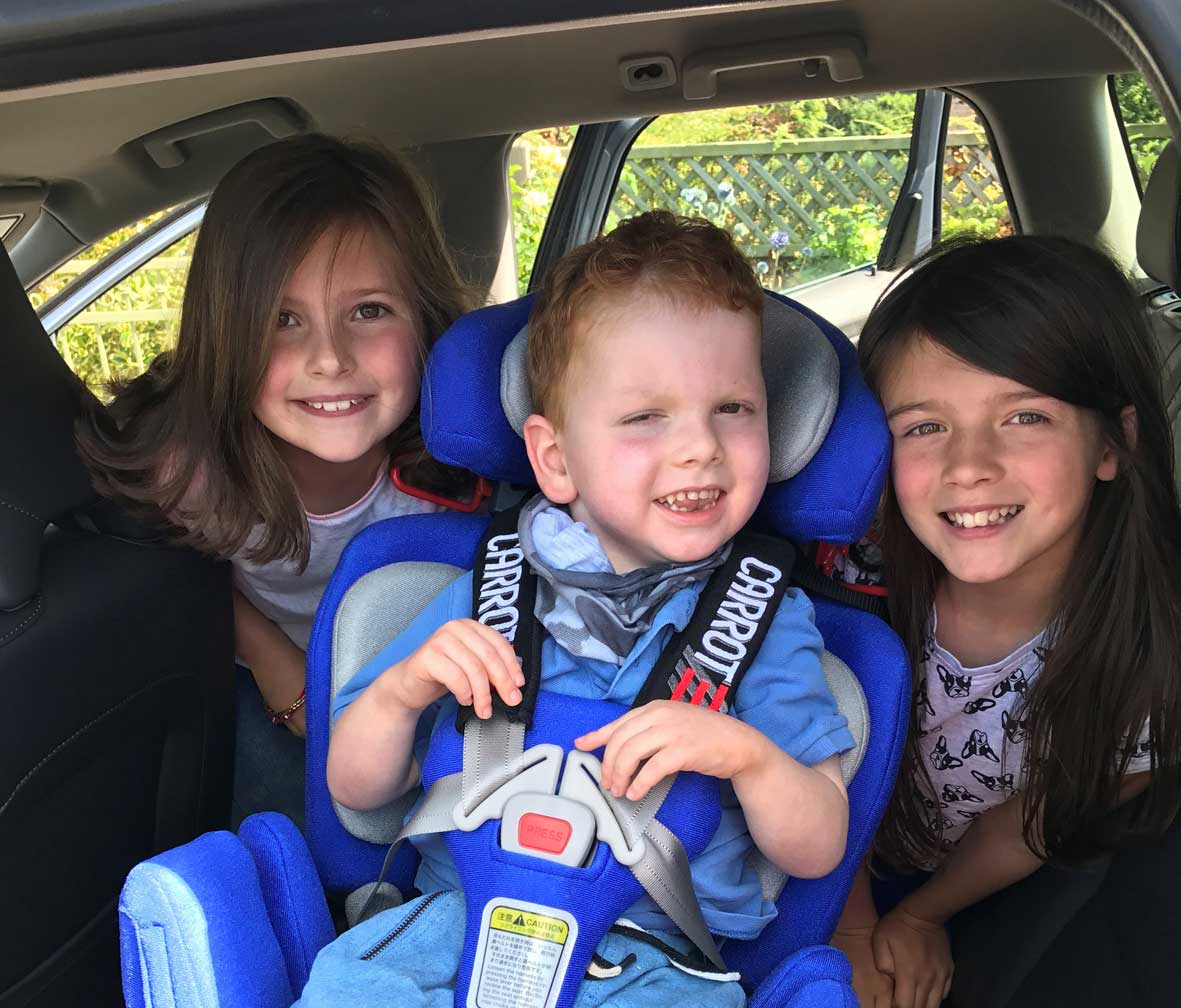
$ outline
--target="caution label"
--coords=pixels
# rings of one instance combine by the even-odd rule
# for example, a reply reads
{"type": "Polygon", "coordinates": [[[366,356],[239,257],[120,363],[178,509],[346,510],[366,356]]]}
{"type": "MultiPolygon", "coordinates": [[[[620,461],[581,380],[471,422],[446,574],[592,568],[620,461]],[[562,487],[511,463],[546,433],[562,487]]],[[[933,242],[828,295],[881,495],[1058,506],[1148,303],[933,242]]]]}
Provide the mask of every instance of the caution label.
{"type": "Polygon", "coordinates": [[[569,913],[555,908],[510,899],[492,899],[484,908],[467,1004],[468,1008],[552,1008],[558,998],[577,934],[577,922],[569,913]]]}

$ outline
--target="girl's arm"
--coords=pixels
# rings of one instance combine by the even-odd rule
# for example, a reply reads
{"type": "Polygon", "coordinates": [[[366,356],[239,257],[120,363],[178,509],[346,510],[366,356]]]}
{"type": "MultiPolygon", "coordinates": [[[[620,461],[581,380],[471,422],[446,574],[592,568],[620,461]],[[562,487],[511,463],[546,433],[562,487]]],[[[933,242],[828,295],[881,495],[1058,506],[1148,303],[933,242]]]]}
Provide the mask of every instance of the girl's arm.
{"type": "MultiPolygon", "coordinates": [[[[872,940],[877,969],[894,977],[894,1004],[903,1008],[935,1008],[949,992],[953,967],[945,924],[956,913],[1032,874],[1044,862],[1025,843],[1022,830],[1021,796],[1016,796],[980,815],[930,880],[906,897],[879,921],[872,940]]],[[[1149,786],[1149,772],[1126,775],[1121,784],[1119,804],[1129,800],[1149,786]]]]}
{"type": "MultiPolygon", "coordinates": [[[[267,618],[238,590],[233,590],[236,653],[249,667],[266,705],[273,711],[283,711],[297,700],[306,683],[306,655],[277,625],[267,618]]],[[[284,725],[300,738],[306,735],[306,709],[301,706],[284,725]]]]}
{"type": "MultiPolygon", "coordinates": [[[[943,924],[959,911],[1026,877],[1042,865],[1043,861],[1026,845],[1022,833],[1021,797],[1017,796],[979,816],[931,879],[898,905],[921,920],[943,924]]],[[[1142,792],[1149,784],[1150,772],[1126,775],[1121,784],[1119,799],[1121,805],[1142,792]]]]}
{"type": "Polygon", "coordinates": [[[890,976],[878,970],[874,959],[872,937],[879,916],[872,895],[869,872],[863,862],[855,875],[846,903],[830,943],[844,953],[852,965],[854,990],[862,1008],[889,1008],[893,1000],[893,982],[890,976]]]}

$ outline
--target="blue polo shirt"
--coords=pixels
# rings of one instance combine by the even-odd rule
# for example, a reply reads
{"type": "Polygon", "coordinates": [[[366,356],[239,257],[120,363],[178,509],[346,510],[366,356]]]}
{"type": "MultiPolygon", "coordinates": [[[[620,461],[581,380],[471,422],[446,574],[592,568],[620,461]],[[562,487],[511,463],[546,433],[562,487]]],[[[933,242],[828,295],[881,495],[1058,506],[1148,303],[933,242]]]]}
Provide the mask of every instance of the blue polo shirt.
{"type": "MultiPolygon", "coordinates": [[[[853,747],[854,742],[823,677],[820,658],[824,643],[814,625],[812,605],[803,592],[789,588],[779,606],[760,651],[740,684],[731,713],[764,734],[797,761],[809,767],[853,747]]],[[[706,850],[691,864],[694,886],[708,927],[715,935],[753,939],[775,916],[776,908],[763,898],[759,880],[747,862],[753,843],[731,784],[722,781],[722,819],[706,850]]],[[[547,635],[542,642],[542,688],[558,693],[631,705],[670,637],[687,626],[705,582],[682,588],[661,607],[648,630],[641,635],[622,666],[572,655],[547,635]]],[[[472,576],[470,571],[434,598],[409,627],[360,670],[335,697],[334,719],[384,670],[412,654],[443,622],[472,616],[472,576]]],[[[424,893],[461,888],[456,867],[440,835],[414,839],[422,859],[415,885],[424,893]]],[[[440,725],[454,722],[456,702],[450,695],[423,712],[416,737],[415,756],[422,763],[431,733],[440,725]]],[[[676,930],[669,919],[646,895],[623,915],[649,930],[676,930]]]]}

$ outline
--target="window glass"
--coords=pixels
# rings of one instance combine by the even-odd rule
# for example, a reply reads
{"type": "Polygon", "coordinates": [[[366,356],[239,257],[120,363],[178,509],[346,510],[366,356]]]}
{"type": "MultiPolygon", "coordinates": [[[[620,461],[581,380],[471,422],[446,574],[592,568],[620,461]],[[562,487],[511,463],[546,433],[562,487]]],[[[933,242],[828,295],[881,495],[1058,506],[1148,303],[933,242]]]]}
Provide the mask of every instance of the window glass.
{"type": "Polygon", "coordinates": [[[1141,188],[1145,187],[1149,175],[1161,150],[1168,141],[1171,135],[1162,110],[1143,77],[1139,73],[1131,72],[1117,75],[1113,79],[1118,109],[1138,172],[1141,188]]]}
{"type": "Polygon", "coordinates": [[[768,288],[783,291],[874,262],[907,168],[916,95],[893,92],[874,95],[810,100],[673,114],[655,119],[637,139],[624,166],[610,206],[606,231],[630,216],[655,208],[704,217],[730,231],[768,288]]]}
{"type": "MultiPolygon", "coordinates": [[[[93,302],[51,338],[68,365],[105,402],[109,397],[109,382],[131,378],[143,372],[158,353],[175,346],[188,262],[197,236],[195,231],[153,258],[93,302]]],[[[159,214],[104,239],[58,269],[29,292],[34,307],[38,307],[99,260],[153,222],[159,214]]]]}
{"type": "Polygon", "coordinates": [[[981,238],[1003,237],[1012,234],[1014,229],[996,161],[982,120],[973,106],[954,94],[949,114],[943,180],[941,237],[948,238],[967,233],[981,238]]]}
{"type": "Polygon", "coordinates": [[[520,135],[513,144],[510,154],[508,176],[511,197],[518,292],[522,295],[526,293],[538,247],[561,175],[577,130],[577,126],[560,126],[533,131],[520,135]]]}

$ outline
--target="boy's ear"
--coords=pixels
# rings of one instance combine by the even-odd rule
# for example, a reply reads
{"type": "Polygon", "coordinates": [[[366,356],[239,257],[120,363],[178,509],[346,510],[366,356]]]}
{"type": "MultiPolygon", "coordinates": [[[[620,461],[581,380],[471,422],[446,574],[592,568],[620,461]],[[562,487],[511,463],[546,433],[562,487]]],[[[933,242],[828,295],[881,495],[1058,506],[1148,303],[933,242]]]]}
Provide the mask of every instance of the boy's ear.
{"type": "MultiPolygon", "coordinates": [[[[1138,419],[1135,406],[1129,405],[1123,408],[1120,413],[1120,421],[1123,431],[1125,440],[1129,448],[1134,450],[1138,439],[1138,419]]],[[[1102,481],[1109,481],[1114,480],[1118,472],[1118,454],[1114,447],[1110,446],[1105,450],[1096,473],[1096,478],[1102,481]]]]}
{"type": "Polygon", "coordinates": [[[522,431],[530,463],[542,493],[555,504],[567,504],[574,500],[577,493],[567,469],[560,435],[549,420],[539,414],[532,414],[525,421],[522,431]]]}

